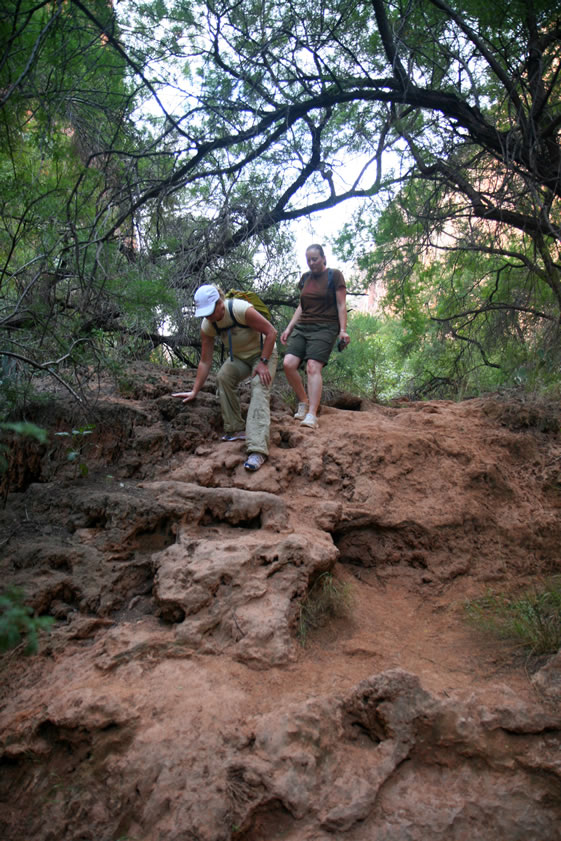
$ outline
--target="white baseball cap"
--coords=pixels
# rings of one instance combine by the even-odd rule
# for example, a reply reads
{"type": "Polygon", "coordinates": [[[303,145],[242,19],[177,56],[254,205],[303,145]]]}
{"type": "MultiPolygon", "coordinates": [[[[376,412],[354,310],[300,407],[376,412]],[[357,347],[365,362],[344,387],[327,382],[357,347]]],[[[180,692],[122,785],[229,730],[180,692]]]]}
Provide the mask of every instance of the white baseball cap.
{"type": "Polygon", "coordinates": [[[212,314],[215,308],[216,304],[220,297],[219,293],[216,287],[211,285],[202,285],[196,292],[194,296],[195,306],[196,304],[195,316],[200,317],[204,317],[212,314]]]}

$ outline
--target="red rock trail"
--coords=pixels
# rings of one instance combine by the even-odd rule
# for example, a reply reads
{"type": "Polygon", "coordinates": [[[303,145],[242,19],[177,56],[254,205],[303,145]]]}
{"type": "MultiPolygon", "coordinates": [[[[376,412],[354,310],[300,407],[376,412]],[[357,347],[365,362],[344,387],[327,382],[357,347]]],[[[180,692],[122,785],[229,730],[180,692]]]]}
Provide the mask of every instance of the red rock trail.
{"type": "MultiPolygon", "coordinates": [[[[24,587],[33,605],[58,617],[56,627],[37,656],[25,660],[11,652],[2,657],[0,831],[8,841],[100,838],[142,841],[278,841],[410,841],[495,838],[552,841],[560,838],[560,666],[530,662],[512,647],[493,641],[465,623],[463,601],[489,587],[508,588],[559,570],[561,471],[558,413],[554,407],[498,398],[385,407],[363,404],[361,412],[325,407],[317,432],[301,428],[280,396],[274,397],[271,458],[257,474],[246,473],[241,443],[219,443],[219,412],[211,388],[187,408],[168,396],[186,386],[183,373],[138,365],[134,373],[135,393],[123,398],[105,383],[98,402],[98,424],[87,453],[89,477],[77,479],[56,450],[14,461],[11,479],[21,490],[10,494],[2,517],[3,581],[24,587]],[[315,578],[326,571],[352,589],[352,610],[310,634],[304,648],[296,636],[300,606],[315,578]],[[31,484],[23,463],[35,465],[31,484]]],[[[51,409],[52,429],[63,428],[66,416],[51,409]]]]}

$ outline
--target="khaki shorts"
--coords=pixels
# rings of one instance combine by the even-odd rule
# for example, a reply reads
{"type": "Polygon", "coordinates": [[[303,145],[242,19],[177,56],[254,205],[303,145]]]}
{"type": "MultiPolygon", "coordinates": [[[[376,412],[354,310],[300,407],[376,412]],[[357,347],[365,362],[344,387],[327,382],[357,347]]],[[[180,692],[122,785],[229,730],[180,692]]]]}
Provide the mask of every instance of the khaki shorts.
{"type": "Polygon", "coordinates": [[[326,365],[339,333],[339,324],[325,324],[317,323],[315,324],[297,324],[290,336],[287,344],[286,353],[291,354],[304,361],[311,360],[319,361],[326,365]]]}

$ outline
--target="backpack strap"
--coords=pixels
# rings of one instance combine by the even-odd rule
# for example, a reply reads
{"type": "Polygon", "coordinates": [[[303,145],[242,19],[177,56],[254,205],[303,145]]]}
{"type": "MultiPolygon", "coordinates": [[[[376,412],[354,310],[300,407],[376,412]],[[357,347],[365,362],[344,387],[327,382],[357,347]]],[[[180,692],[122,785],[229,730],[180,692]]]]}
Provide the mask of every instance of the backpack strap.
{"type": "Polygon", "coordinates": [[[237,320],[235,316],[233,311],[234,299],[230,298],[228,301],[228,307],[231,319],[234,323],[234,326],[245,328],[248,328],[248,325],[243,325],[239,322],[237,320]]]}
{"type": "MultiPolygon", "coordinates": [[[[216,323],[212,322],[217,335],[218,335],[226,331],[228,332],[228,340],[230,360],[233,361],[233,351],[231,330],[233,326],[239,327],[245,329],[251,329],[249,325],[241,324],[236,318],[233,311],[234,298],[230,298],[227,300],[228,310],[233,324],[232,326],[220,328],[216,323]]],[[[263,347],[263,337],[262,334],[260,337],[261,351],[263,347]]]]}

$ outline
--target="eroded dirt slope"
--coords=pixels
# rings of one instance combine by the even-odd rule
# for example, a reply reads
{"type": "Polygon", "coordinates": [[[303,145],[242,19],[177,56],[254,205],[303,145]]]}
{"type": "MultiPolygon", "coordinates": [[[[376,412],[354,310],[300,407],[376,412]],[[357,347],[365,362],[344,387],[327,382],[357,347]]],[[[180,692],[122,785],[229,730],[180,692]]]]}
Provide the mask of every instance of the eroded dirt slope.
{"type": "Polygon", "coordinates": [[[43,450],[30,443],[13,455],[10,492],[1,519],[2,583],[23,587],[31,604],[58,619],[37,657],[22,659],[16,651],[2,657],[0,832],[9,841],[60,839],[134,839],[138,841],[277,841],[423,841],[427,839],[560,839],[561,818],[561,670],[556,660],[530,663],[466,625],[462,605],[465,597],[514,586],[560,569],[561,448],[557,408],[500,398],[383,407],[339,400],[361,411],[325,407],[318,432],[301,428],[279,395],[273,399],[273,441],[270,460],[256,475],[245,472],[241,443],[221,443],[218,403],[211,386],[189,407],[173,400],[169,393],[188,388],[189,374],[138,365],[130,374],[126,396],[105,382],[98,393],[92,436],[54,436],[81,427],[61,398],[30,418],[50,428],[52,442],[43,450]],[[327,571],[352,589],[352,611],[309,635],[304,648],[297,639],[301,604],[312,583],[327,571]],[[80,452],[75,463],[65,461],[69,444],[80,452]]]}

